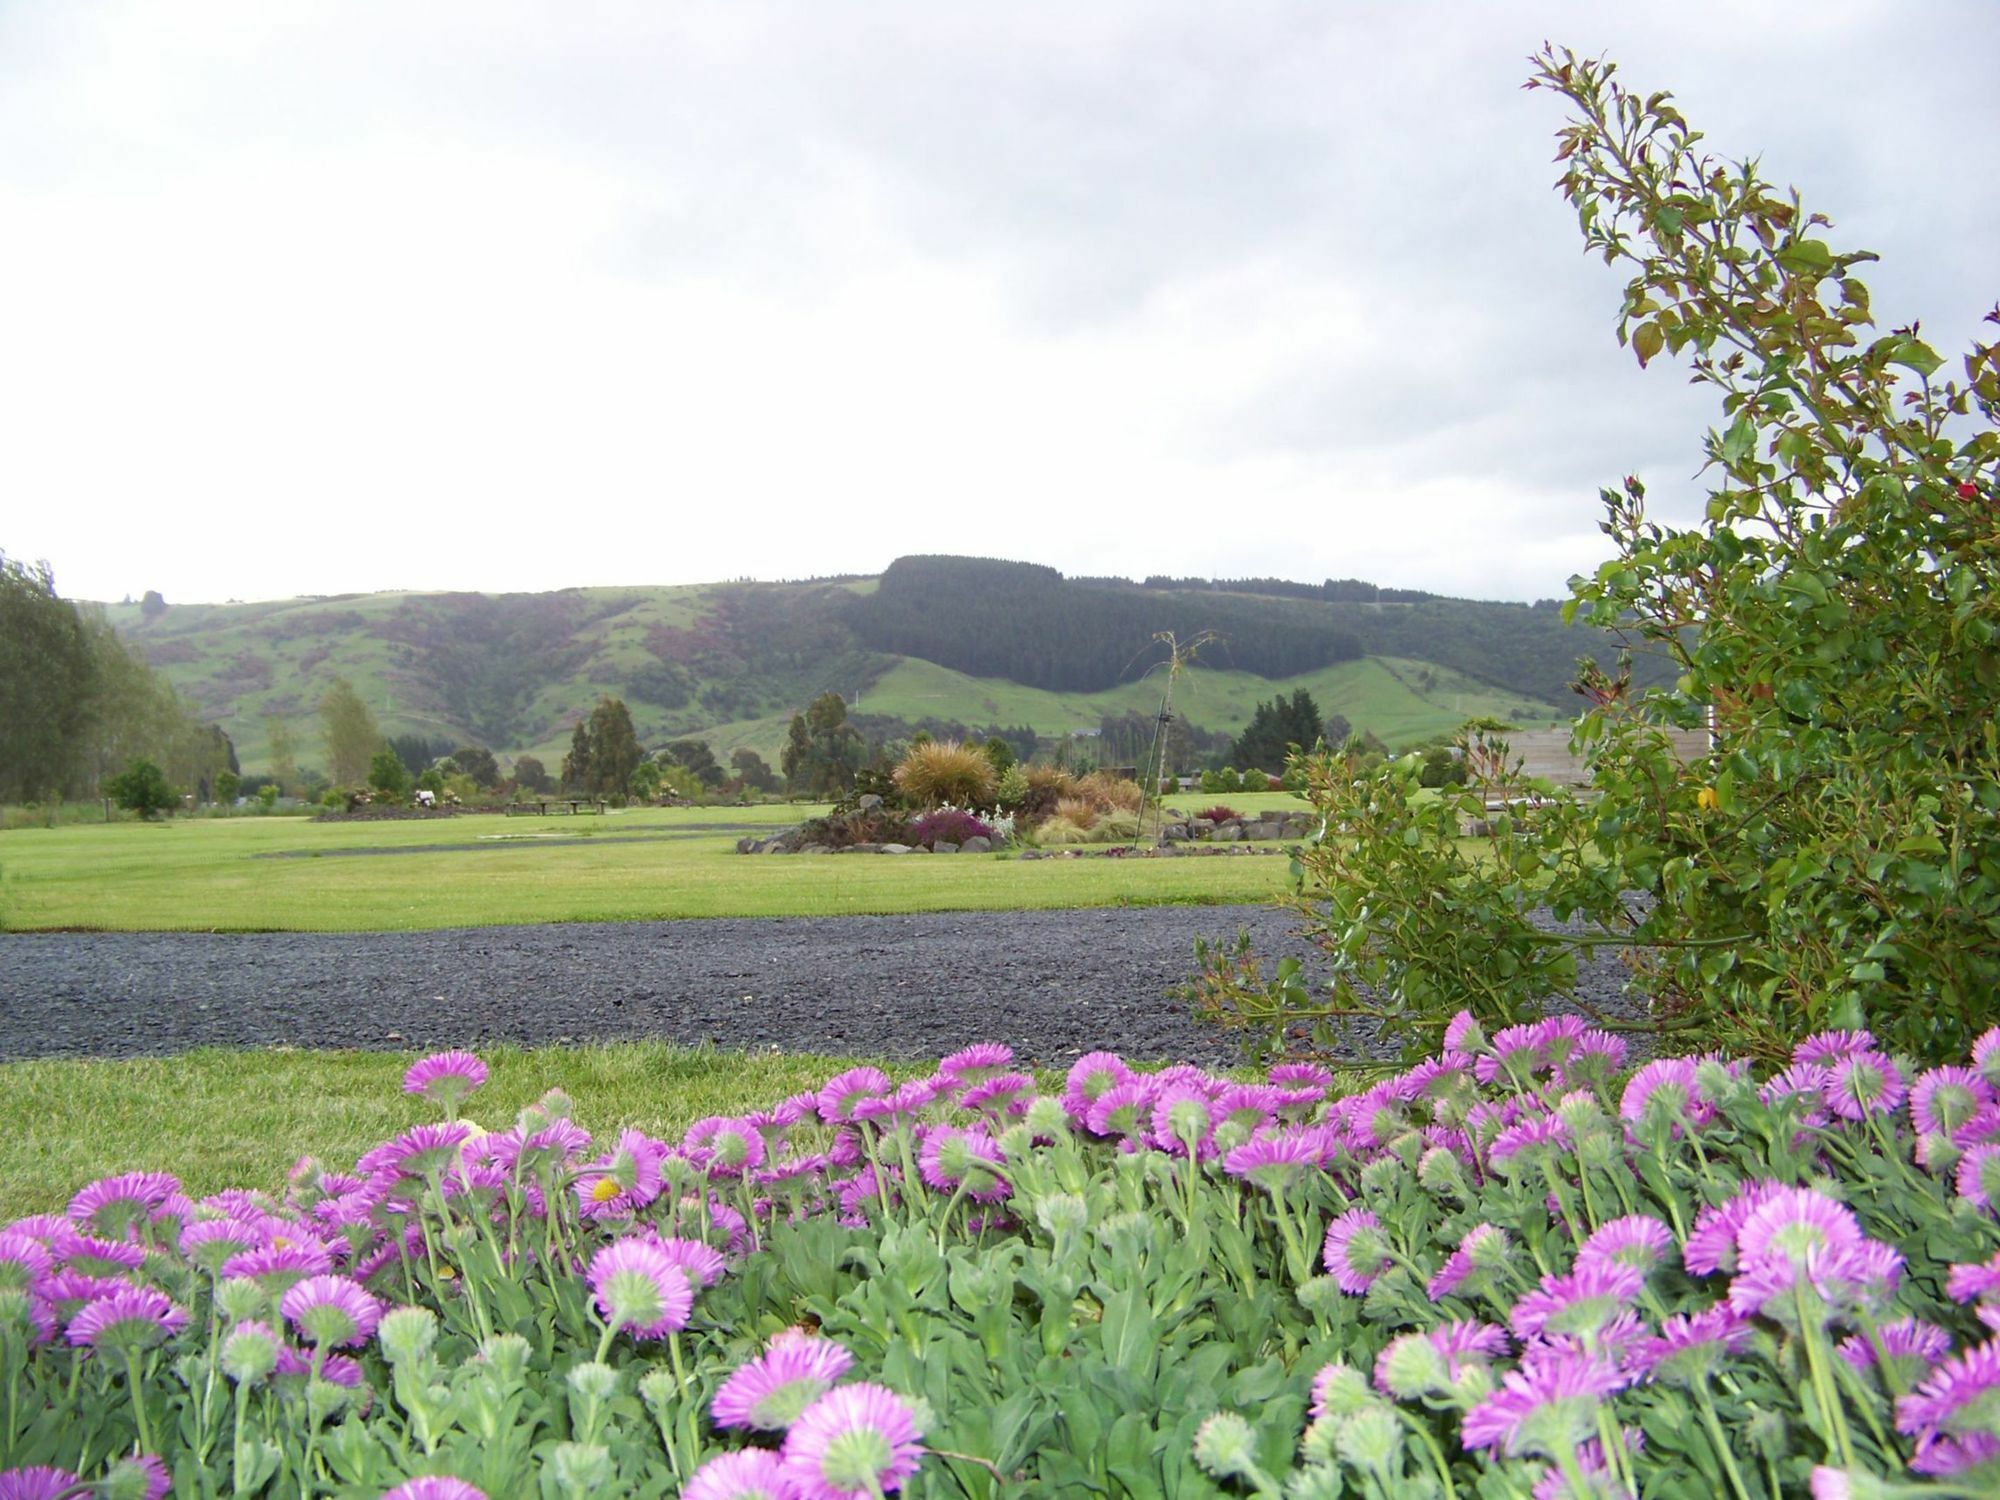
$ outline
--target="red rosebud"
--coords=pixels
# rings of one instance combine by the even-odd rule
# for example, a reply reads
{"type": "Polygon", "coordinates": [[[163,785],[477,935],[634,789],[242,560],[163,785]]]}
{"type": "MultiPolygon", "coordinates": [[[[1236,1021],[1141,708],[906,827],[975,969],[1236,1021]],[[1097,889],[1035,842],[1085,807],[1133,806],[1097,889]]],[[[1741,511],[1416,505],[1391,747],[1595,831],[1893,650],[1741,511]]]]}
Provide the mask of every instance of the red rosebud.
{"type": "Polygon", "coordinates": [[[1960,498],[1967,501],[1972,501],[1979,498],[1979,491],[1976,485],[1970,482],[1961,482],[1957,487],[1957,492],[1960,498]]]}

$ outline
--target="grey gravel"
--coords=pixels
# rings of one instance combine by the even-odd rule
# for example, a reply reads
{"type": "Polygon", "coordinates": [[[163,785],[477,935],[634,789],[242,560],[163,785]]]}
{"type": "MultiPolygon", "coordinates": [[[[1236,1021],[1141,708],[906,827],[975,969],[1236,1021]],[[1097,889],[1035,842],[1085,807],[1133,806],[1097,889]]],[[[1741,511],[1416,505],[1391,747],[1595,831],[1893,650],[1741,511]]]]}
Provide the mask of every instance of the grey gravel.
{"type": "MultiPolygon", "coordinates": [[[[1191,975],[1196,936],[1229,937],[1247,926],[1267,964],[1288,953],[1309,956],[1292,912],[1264,905],[511,926],[408,934],[0,933],[0,1058],[167,1055],[203,1046],[283,1046],[398,1050],[654,1039],[686,1045],[921,1059],[985,1039],[1010,1043],[1024,1064],[1056,1067],[1099,1047],[1140,1059],[1223,1065],[1241,1060],[1234,1037],[1196,1021],[1168,991],[1191,975]]],[[[1600,957],[1582,986],[1594,1002],[1620,1008],[1620,969],[1600,957]]],[[[1369,1038],[1357,1038],[1357,1051],[1380,1051],[1369,1038]]]]}

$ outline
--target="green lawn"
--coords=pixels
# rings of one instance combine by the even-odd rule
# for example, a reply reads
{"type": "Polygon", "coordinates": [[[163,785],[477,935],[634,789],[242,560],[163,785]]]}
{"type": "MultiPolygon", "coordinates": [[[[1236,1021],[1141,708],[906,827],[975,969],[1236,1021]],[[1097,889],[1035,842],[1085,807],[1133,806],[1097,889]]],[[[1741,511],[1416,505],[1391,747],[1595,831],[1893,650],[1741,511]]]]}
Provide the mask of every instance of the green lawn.
{"type": "MultiPolygon", "coordinates": [[[[111,1061],[48,1060],[0,1064],[0,1223],[25,1214],[59,1209],[80,1187],[100,1176],[131,1170],[171,1171],[194,1196],[234,1186],[279,1190],[288,1167],[305,1153],[343,1170],[375,1142],[437,1115],[434,1108],[399,1091],[411,1054],[206,1049],[177,1057],[111,1061]]],[[[554,1085],[570,1092],[578,1122],[604,1140],[626,1125],[676,1140],[688,1124],[704,1116],[759,1108],[820,1082],[852,1061],[810,1056],[718,1053],[647,1042],[596,1046],[480,1049],[491,1070],[488,1084],[472,1099],[468,1117],[493,1130],[510,1126],[517,1111],[554,1085]]]]}
{"type": "MultiPolygon", "coordinates": [[[[703,823],[777,831],[819,808],[767,807],[640,809],[601,817],[532,819],[477,815],[436,821],[321,823],[291,818],[237,818],[13,829],[0,836],[0,925],[16,929],[365,931],[548,922],[1229,903],[1265,899],[1284,889],[1288,863],[1282,859],[1072,860],[1023,861],[1002,855],[905,858],[858,856],[740,856],[734,850],[742,829],[702,830],[703,823]]],[[[1241,811],[1298,803],[1284,793],[1223,798],[1241,811]]],[[[1174,800],[1190,810],[1219,799],[1192,794],[1174,800]]]]}

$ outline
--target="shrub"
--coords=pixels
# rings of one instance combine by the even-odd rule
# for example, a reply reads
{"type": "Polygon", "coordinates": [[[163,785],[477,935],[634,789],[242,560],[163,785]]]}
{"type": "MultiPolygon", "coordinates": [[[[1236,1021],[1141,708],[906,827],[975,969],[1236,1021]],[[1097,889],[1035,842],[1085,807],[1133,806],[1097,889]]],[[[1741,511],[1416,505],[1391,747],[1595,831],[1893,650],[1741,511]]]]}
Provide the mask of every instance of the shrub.
{"type": "Polygon", "coordinates": [[[1020,814],[1032,822],[1053,813],[1058,802],[1075,794],[1077,781],[1065,771],[1047,766],[1029,766],[1025,774],[1026,789],[1019,806],[1020,814]]]}
{"type": "MultiPolygon", "coordinates": [[[[1060,815],[1052,815],[1041,822],[1034,828],[1034,841],[1044,847],[1062,847],[1090,844],[1093,840],[1091,828],[1060,815]]],[[[1093,822],[1095,816],[1092,809],[1093,822]]]]}
{"type": "Polygon", "coordinates": [[[178,801],[159,765],[147,759],[135,759],[125,771],[108,779],[105,784],[105,791],[121,808],[138,812],[142,820],[151,820],[157,813],[172,809],[178,801]]]}
{"type": "Polygon", "coordinates": [[[1018,764],[1009,767],[999,775],[995,785],[994,802],[998,808],[1012,811],[1021,809],[1029,794],[1029,782],[1026,772],[1018,764]]]}
{"type": "Polygon", "coordinates": [[[868,810],[850,809],[821,818],[809,819],[800,825],[800,844],[821,843],[837,849],[861,844],[913,843],[910,821],[904,812],[886,805],[868,810]]]}
{"type": "Polygon", "coordinates": [[[910,823],[910,840],[928,849],[941,841],[961,846],[973,837],[994,840],[994,827],[970,812],[955,808],[940,808],[923,814],[910,823]]]}
{"type": "Polygon", "coordinates": [[[1086,830],[1094,826],[1100,814],[1099,806],[1089,798],[1077,794],[1059,799],[1053,810],[1053,817],[1067,822],[1086,830]]]}
{"type": "Polygon", "coordinates": [[[1650,516],[1637,478],[1602,493],[1613,557],[1574,584],[1563,614],[1614,630],[1677,668],[1672,685],[1640,696],[1625,673],[1586,669],[1574,742],[1590,768],[1590,792],[1546,795],[1531,818],[1496,817],[1490,851],[1461,848],[1458,828],[1516,779],[1501,759],[1477,772],[1477,793],[1423,798],[1402,766],[1364,776],[1331,759],[1312,772],[1312,799],[1336,833],[1301,857],[1319,943],[1333,954],[1332,992],[1311,995],[1312,1010],[1379,1010],[1421,1046],[1468,997],[1491,1023],[1537,1015],[1550,996],[1573,992],[1583,946],[1625,946],[1652,1025],[1693,1032],[1740,1053],[1782,1058],[1797,1035],[1828,1026],[1871,1030],[1891,1052],[1955,1054],[2000,1011],[2000,610],[2000,343],[1974,344],[1956,381],[1910,323],[1879,333],[1859,270],[1873,255],[1835,247],[1826,221],[1742,166],[1711,159],[1666,95],[1628,92],[1603,63],[1544,53],[1533,79],[1574,111],[1559,135],[1563,191],[1577,210],[1586,248],[1630,269],[1617,334],[1643,364],[1678,355],[1719,399],[1720,419],[1703,441],[1712,488],[1700,520],[1683,528],[1650,516]],[[1581,922],[1544,931],[1527,914],[1544,904],[1581,922]],[[1671,732],[1707,736],[1703,749],[1676,749],[1671,732]]]}
{"type": "Polygon", "coordinates": [[[981,749],[953,741],[933,741],[912,746],[894,772],[895,783],[913,805],[932,808],[941,804],[991,805],[998,773],[981,749]]]}
{"type": "Polygon", "coordinates": [[[1137,782],[1100,771],[1094,771],[1077,781],[1075,794],[1088,799],[1101,810],[1123,810],[1135,812],[1142,808],[1144,797],[1143,790],[1137,782]]]}
{"type": "Polygon", "coordinates": [[[1236,810],[1224,804],[1217,804],[1194,814],[1194,818],[1207,820],[1219,824],[1242,817],[1236,810]]]}

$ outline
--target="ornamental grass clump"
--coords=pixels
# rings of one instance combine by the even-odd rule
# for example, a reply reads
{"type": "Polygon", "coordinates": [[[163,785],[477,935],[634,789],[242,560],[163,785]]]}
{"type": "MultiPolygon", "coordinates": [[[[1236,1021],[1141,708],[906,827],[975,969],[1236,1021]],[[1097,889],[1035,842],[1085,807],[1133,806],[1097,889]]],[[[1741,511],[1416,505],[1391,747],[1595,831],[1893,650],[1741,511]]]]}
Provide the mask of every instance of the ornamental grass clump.
{"type": "Polygon", "coordinates": [[[912,746],[893,772],[896,788],[914,805],[927,809],[947,804],[959,806],[992,806],[998,775],[992,762],[981,748],[954,741],[932,741],[912,746]]]}
{"type": "MultiPolygon", "coordinates": [[[[305,1160],[280,1191],[234,1190],[191,1201],[170,1176],[126,1174],[84,1186],[67,1209],[0,1226],[0,1492],[513,1496],[991,1496],[1022,1493],[1501,1496],[1761,1500],[1804,1493],[1981,1496],[2000,1489],[2000,1219],[1986,1165],[2000,1154],[2000,1029],[1978,1038],[1971,1058],[1926,1069],[1858,1028],[1816,1034],[1767,1071],[1714,1054],[1656,1058],[1628,1071],[1618,1039],[1567,1016],[1487,1032],[1461,1013],[1438,1055],[1344,1093],[1323,1067],[1288,1062],[1255,1082],[1086,1054],[1049,1093],[998,1043],[965,1048],[915,1080],[860,1066],[748,1116],[705,1118],[672,1142],[627,1127],[596,1140],[555,1093],[507,1121],[418,1124],[363,1154],[351,1170],[305,1160]]],[[[467,1099],[416,1092],[440,1112],[467,1099]]]]}

